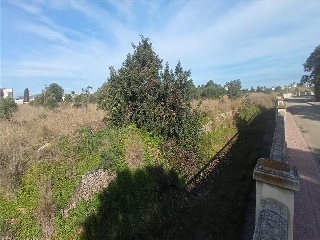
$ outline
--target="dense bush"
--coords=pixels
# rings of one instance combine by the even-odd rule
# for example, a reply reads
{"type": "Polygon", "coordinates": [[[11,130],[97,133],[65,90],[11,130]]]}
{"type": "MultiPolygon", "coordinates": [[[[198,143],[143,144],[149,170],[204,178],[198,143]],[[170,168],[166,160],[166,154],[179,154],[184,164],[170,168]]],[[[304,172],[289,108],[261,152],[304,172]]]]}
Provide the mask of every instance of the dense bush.
{"type": "Polygon", "coordinates": [[[117,126],[122,126],[132,123],[152,133],[161,135],[167,139],[174,139],[181,143],[190,145],[190,141],[195,141],[200,131],[200,123],[196,113],[191,110],[191,86],[190,71],[184,71],[179,61],[174,71],[170,69],[168,62],[163,69],[162,61],[153,49],[152,45],[147,38],[142,37],[140,42],[137,46],[133,45],[134,50],[133,54],[128,54],[119,71],[110,66],[110,76],[107,82],[100,88],[98,96],[98,106],[103,109],[108,110],[108,121],[117,126]]]}
{"type": "Polygon", "coordinates": [[[18,106],[15,102],[14,99],[10,98],[0,98],[0,118],[3,119],[10,119],[12,116],[13,112],[18,110],[18,106]]]}
{"type": "Polygon", "coordinates": [[[73,98],[72,94],[65,94],[64,98],[64,102],[68,103],[72,103],[73,102],[73,98]]]}
{"type": "Polygon", "coordinates": [[[202,98],[206,98],[217,99],[225,95],[226,94],[226,90],[220,85],[215,83],[211,80],[206,83],[206,84],[199,87],[198,88],[199,93],[200,91],[200,95],[202,98]]]}
{"type": "Polygon", "coordinates": [[[241,87],[241,82],[238,78],[237,80],[234,80],[226,83],[226,87],[228,88],[227,93],[228,97],[232,99],[239,98],[242,94],[241,90],[242,86],[241,87]]]}
{"type": "Polygon", "coordinates": [[[74,107],[78,108],[81,107],[87,107],[89,103],[96,103],[96,93],[92,94],[91,95],[90,90],[92,90],[92,88],[93,87],[89,86],[88,87],[84,89],[82,87],[82,93],[79,95],[75,96],[74,101],[74,107]]]}
{"type": "Polygon", "coordinates": [[[42,91],[42,93],[35,96],[34,101],[33,100],[30,104],[33,106],[42,106],[46,107],[50,109],[54,109],[54,108],[58,107],[58,102],[62,100],[62,98],[64,91],[62,87],[55,83],[52,83],[42,91]]]}

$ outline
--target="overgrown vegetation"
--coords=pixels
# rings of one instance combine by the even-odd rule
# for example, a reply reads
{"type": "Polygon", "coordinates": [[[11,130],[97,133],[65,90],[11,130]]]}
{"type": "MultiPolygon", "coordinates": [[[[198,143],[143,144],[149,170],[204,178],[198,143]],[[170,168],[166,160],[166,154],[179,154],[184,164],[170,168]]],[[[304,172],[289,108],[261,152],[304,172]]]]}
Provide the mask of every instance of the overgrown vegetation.
{"type": "MultiPolygon", "coordinates": [[[[88,86],[84,89],[83,87],[82,89],[82,93],[78,95],[77,95],[73,98],[72,94],[71,97],[70,101],[67,99],[67,103],[68,102],[74,102],[74,104],[73,106],[77,108],[82,107],[87,107],[89,103],[94,104],[92,103],[96,103],[97,99],[96,98],[96,93],[91,94],[92,89],[94,89],[90,86],[88,86]]],[[[65,100],[66,102],[66,99],[65,100]]]]}
{"type": "Polygon", "coordinates": [[[254,120],[250,126],[240,133],[238,140],[228,152],[229,157],[228,160],[229,164],[209,183],[204,183],[208,187],[200,186],[197,188],[206,190],[199,197],[193,198],[185,206],[180,212],[180,216],[176,218],[174,227],[175,231],[171,238],[172,239],[239,239],[242,231],[245,207],[246,207],[248,194],[253,183],[252,175],[254,167],[259,156],[260,146],[260,140],[262,136],[266,122],[274,117],[274,109],[265,111],[254,120]]]}
{"type": "Polygon", "coordinates": [[[46,144],[58,139],[63,136],[73,136],[82,125],[88,126],[95,130],[102,129],[105,125],[101,122],[104,115],[103,111],[97,111],[95,106],[89,105],[87,109],[77,109],[66,106],[61,107],[53,111],[46,108],[40,107],[35,108],[28,105],[29,104],[19,105],[19,110],[13,113],[12,122],[6,121],[1,121],[0,128],[2,135],[0,139],[0,147],[1,151],[0,158],[0,195],[10,198],[14,197],[26,169],[39,161],[46,159],[60,161],[63,157],[54,151],[54,147],[46,150],[41,153],[37,153],[38,149],[46,144]]]}
{"type": "Polygon", "coordinates": [[[0,98],[0,119],[10,119],[12,116],[14,112],[18,110],[18,106],[15,102],[14,99],[10,98],[0,98]]]}
{"type": "Polygon", "coordinates": [[[4,134],[0,140],[0,194],[0,237],[12,234],[18,239],[44,238],[59,239],[201,239],[211,236],[221,239],[233,239],[239,229],[247,192],[251,179],[263,123],[262,118],[247,129],[247,123],[255,113],[273,106],[273,96],[260,93],[233,97],[221,96],[217,99],[191,100],[195,95],[195,88],[190,78],[190,71],[183,70],[180,62],[173,71],[157,56],[146,37],[134,48],[134,53],[129,55],[119,70],[110,67],[110,78],[96,94],[90,94],[90,87],[83,89],[81,95],[64,95],[65,104],[61,102],[50,86],[34,100],[37,108],[26,105],[19,106],[19,111],[13,113],[12,121],[0,121],[0,131],[4,134]],[[205,166],[211,157],[215,155],[236,132],[241,128],[239,143],[230,150],[230,164],[213,182],[201,199],[190,198],[186,191],[186,183],[205,166]],[[104,191],[92,190],[104,180],[104,191]],[[98,106],[105,111],[98,110],[90,101],[98,101],[98,106]],[[229,235],[222,234],[228,228],[229,235]]]}
{"type": "Polygon", "coordinates": [[[99,104],[100,108],[107,110],[109,114],[107,120],[116,126],[120,127],[129,124],[135,124],[137,127],[162,136],[167,139],[173,139],[183,146],[194,148],[195,142],[199,139],[200,127],[199,115],[191,109],[191,89],[189,88],[190,76],[190,71],[184,71],[179,61],[174,71],[169,68],[169,64],[166,63],[164,69],[162,66],[162,60],[155,52],[148,38],[141,37],[141,41],[137,46],[133,45],[134,50],[134,54],[128,54],[119,71],[110,66],[110,76],[107,83],[99,91],[107,91],[100,94],[99,104]]]}
{"type": "Polygon", "coordinates": [[[268,110],[260,116],[246,129],[240,134],[239,139],[233,146],[229,152],[229,163],[225,169],[208,184],[207,182],[201,183],[207,186],[203,193],[204,186],[198,186],[197,192],[190,195],[184,191],[184,187],[174,173],[169,174],[160,168],[146,168],[135,171],[126,170],[118,174],[117,179],[99,196],[101,204],[97,213],[86,219],[82,239],[212,239],[238,239],[241,233],[247,197],[253,183],[252,174],[259,152],[259,143],[264,130],[265,122],[274,116],[274,110],[268,110]]]}
{"type": "MultiPolygon", "coordinates": [[[[233,115],[227,116],[222,115],[225,119],[210,117],[210,112],[228,112],[228,106],[237,108],[235,102],[225,99],[224,105],[225,109],[221,108],[221,104],[211,102],[211,106],[207,108],[207,114],[203,115],[203,126],[210,121],[214,122],[199,141],[199,149],[203,154],[203,160],[191,161],[187,153],[177,147],[173,148],[163,137],[152,134],[133,125],[128,125],[121,128],[104,128],[102,122],[103,112],[95,110],[95,106],[89,105],[87,109],[83,108],[76,109],[71,106],[64,105],[54,111],[43,108],[34,108],[27,105],[19,105],[19,111],[14,114],[12,122],[1,122],[1,129],[6,129],[6,135],[0,143],[2,151],[1,168],[1,197],[0,201],[2,222],[1,227],[2,232],[12,231],[19,240],[43,235],[44,229],[51,229],[56,239],[70,237],[76,239],[83,235],[101,234],[99,225],[94,225],[95,232],[84,230],[93,227],[92,223],[99,220],[90,214],[98,211],[102,219],[117,229],[124,223],[131,226],[126,234],[133,233],[137,236],[170,236],[174,230],[170,230],[176,215],[180,214],[181,202],[171,202],[181,198],[183,191],[183,184],[202,168],[208,158],[214,155],[237,130],[233,125],[233,115]],[[99,211],[103,205],[102,198],[95,195],[88,201],[82,200],[76,204],[76,208],[70,210],[67,217],[62,217],[61,213],[74,193],[84,174],[96,168],[102,168],[108,171],[121,173],[116,181],[123,181],[121,186],[130,186],[137,181],[142,184],[141,188],[132,188],[128,196],[128,202],[118,202],[114,199],[116,205],[115,214],[121,206],[128,210],[123,209],[123,220],[118,226],[99,211]],[[135,230],[134,220],[130,216],[138,209],[144,209],[140,216],[143,224],[135,230]],[[129,199],[138,200],[146,188],[150,194],[142,197],[140,204],[133,204],[129,199]],[[41,151],[37,150],[49,141],[51,145],[41,151]],[[165,177],[171,171],[176,173],[175,177],[165,177]],[[130,182],[125,176],[131,176],[129,179],[137,179],[130,182]],[[153,171],[158,171],[159,175],[155,174],[153,180],[153,171]],[[159,190],[158,185],[163,186],[160,194],[159,190]],[[94,219],[86,221],[89,216],[94,219]],[[139,175],[145,176],[140,180],[139,175]],[[47,228],[43,222],[47,221],[47,228]]],[[[123,192],[122,188],[115,188],[112,192],[118,191],[123,192]]],[[[115,235],[124,236],[115,230],[115,235]]],[[[105,202],[109,203],[106,197],[105,202]]]]}
{"type": "Polygon", "coordinates": [[[35,96],[34,101],[33,100],[30,104],[34,106],[42,106],[46,107],[50,109],[54,109],[54,108],[58,107],[58,102],[62,101],[63,94],[64,92],[63,88],[56,83],[52,83],[42,91],[42,93],[35,96]]]}

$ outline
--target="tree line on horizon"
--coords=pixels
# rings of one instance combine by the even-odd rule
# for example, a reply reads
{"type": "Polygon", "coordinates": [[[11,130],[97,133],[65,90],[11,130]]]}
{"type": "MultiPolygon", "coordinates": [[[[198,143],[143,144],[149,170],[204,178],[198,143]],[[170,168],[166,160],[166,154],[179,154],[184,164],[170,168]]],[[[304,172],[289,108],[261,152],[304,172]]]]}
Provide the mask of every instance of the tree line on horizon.
{"type": "MultiPolygon", "coordinates": [[[[117,72],[112,66],[110,69],[110,76],[107,82],[100,87],[97,92],[91,94],[92,87],[88,86],[87,88],[83,89],[81,94],[75,96],[74,92],[70,94],[64,94],[64,89],[56,83],[52,83],[43,90],[41,94],[36,95],[30,105],[47,107],[51,109],[58,107],[64,96],[64,101],[68,103],[74,103],[74,107],[86,107],[88,103],[97,103],[104,108],[104,103],[109,99],[117,99],[117,92],[108,92],[109,96],[106,95],[107,85],[110,85],[115,78],[120,78],[119,84],[133,94],[134,91],[141,92],[152,90],[153,99],[159,97],[159,93],[154,90],[158,87],[167,89],[160,89],[168,92],[161,97],[171,97],[167,94],[172,90],[173,83],[181,82],[181,84],[176,86],[176,94],[183,93],[180,97],[186,97],[188,102],[192,99],[218,99],[225,95],[232,99],[238,98],[249,92],[257,92],[270,93],[274,91],[280,93],[282,92],[282,87],[278,86],[274,89],[263,86],[257,86],[257,88],[243,89],[241,83],[240,79],[230,81],[223,86],[210,80],[205,84],[200,85],[196,87],[190,77],[191,71],[184,71],[179,61],[174,71],[170,69],[167,62],[164,69],[162,65],[162,60],[154,51],[148,38],[141,37],[141,41],[138,46],[132,45],[135,51],[134,55],[129,54],[122,67],[117,72]],[[141,82],[141,77],[147,79],[146,83],[141,82]],[[138,90],[128,89],[128,87],[138,89],[138,90]],[[134,68],[138,66],[138,71],[134,68]],[[157,74],[161,71],[161,75],[157,74]],[[162,82],[164,85],[160,86],[162,82]]],[[[318,45],[310,55],[303,65],[304,71],[310,74],[303,75],[299,85],[309,84],[313,86],[316,101],[320,101],[320,45],[318,45]]],[[[13,100],[5,100],[1,99],[1,118],[9,119],[17,108],[13,100]]],[[[24,91],[24,102],[29,102],[30,99],[28,87],[24,91]]],[[[127,104],[132,104],[131,100],[125,99],[127,104]]],[[[115,110],[111,107],[111,112],[115,110]]]]}

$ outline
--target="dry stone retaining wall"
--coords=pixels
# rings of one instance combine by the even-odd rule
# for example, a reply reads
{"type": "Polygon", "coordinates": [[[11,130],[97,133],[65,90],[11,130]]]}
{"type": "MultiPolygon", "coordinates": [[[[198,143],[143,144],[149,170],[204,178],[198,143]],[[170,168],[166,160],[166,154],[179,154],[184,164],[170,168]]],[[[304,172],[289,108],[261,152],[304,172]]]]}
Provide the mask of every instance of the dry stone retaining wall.
{"type": "Polygon", "coordinates": [[[74,193],[66,207],[62,210],[62,216],[64,217],[68,217],[68,212],[76,207],[76,205],[82,198],[86,201],[90,200],[92,195],[92,194],[101,192],[102,190],[108,186],[109,182],[113,180],[116,176],[116,173],[101,169],[95,169],[83,175],[80,183],[77,187],[75,193],[74,193]]]}

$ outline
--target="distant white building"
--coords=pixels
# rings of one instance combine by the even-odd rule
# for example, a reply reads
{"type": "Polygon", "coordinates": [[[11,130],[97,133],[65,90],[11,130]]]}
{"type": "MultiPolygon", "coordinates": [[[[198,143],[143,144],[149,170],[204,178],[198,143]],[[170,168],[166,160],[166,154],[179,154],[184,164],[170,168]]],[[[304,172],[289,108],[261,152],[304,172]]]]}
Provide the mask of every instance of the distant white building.
{"type": "Polygon", "coordinates": [[[24,100],[22,99],[16,99],[15,102],[17,104],[24,104],[24,100]]]}
{"type": "Polygon", "coordinates": [[[0,96],[1,98],[5,98],[9,97],[13,98],[13,89],[11,88],[0,88],[0,96]]]}

